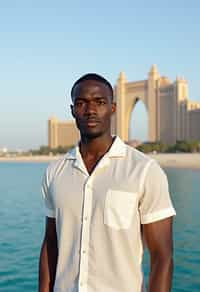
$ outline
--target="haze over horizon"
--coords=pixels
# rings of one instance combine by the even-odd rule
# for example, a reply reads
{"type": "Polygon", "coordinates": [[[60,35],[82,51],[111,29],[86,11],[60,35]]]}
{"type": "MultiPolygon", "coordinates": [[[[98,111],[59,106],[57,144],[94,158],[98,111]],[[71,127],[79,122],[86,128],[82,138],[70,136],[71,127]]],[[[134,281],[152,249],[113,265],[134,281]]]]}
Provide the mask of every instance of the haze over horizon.
{"type": "MultiPolygon", "coordinates": [[[[199,85],[200,61],[200,40],[199,36],[200,26],[200,5],[198,1],[183,2],[179,0],[175,2],[171,0],[165,3],[158,1],[149,2],[143,1],[138,2],[128,1],[118,3],[112,0],[108,2],[104,0],[100,2],[87,1],[83,4],[80,0],[68,3],[63,0],[55,2],[46,0],[42,1],[9,0],[0,3],[0,35],[1,39],[0,54],[0,79],[1,83],[0,92],[1,111],[0,116],[0,148],[6,147],[10,149],[33,149],[47,144],[47,119],[54,114],[59,120],[72,119],[69,108],[70,102],[70,89],[76,79],[87,72],[96,72],[106,77],[114,86],[121,70],[125,72],[128,81],[145,80],[152,64],[156,63],[161,76],[164,75],[175,81],[176,75],[183,76],[188,80],[191,100],[200,101],[199,85]]],[[[136,107],[131,117],[131,138],[137,138],[143,140],[147,139],[147,113],[141,101],[136,107]]]]}

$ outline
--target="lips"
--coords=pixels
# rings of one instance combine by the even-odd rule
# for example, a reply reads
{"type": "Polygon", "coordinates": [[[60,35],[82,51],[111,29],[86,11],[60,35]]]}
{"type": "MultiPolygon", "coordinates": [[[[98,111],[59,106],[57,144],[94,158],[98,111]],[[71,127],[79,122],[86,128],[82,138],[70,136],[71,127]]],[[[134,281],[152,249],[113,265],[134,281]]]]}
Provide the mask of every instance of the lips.
{"type": "Polygon", "coordinates": [[[86,125],[90,127],[94,127],[98,125],[100,122],[100,121],[96,119],[91,118],[89,119],[88,119],[85,121],[86,125]]]}
{"type": "Polygon", "coordinates": [[[87,121],[86,125],[87,123],[87,126],[92,127],[93,127],[97,126],[98,122],[94,121],[87,121]]]}

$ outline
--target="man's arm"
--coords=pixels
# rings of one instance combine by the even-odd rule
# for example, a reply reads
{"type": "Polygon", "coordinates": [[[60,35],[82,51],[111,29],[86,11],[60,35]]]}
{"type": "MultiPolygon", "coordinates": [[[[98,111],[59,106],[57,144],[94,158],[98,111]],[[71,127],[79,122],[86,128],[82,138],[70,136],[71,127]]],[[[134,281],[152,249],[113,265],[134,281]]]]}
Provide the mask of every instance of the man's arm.
{"type": "Polygon", "coordinates": [[[173,267],[173,251],[172,228],[172,217],[167,218],[153,223],[145,224],[143,226],[144,237],[148,248],[150,253],[150,264],[151,262],[149,281],[149,292],[170,292],[171,290],[172,279],[173,267]]]}
{"type": "Polygon", "coordinates": [[[45,235],[42,246],[40,255],[39,270],[39,292],[53,292],[53,289],[55,278],[57,262],[58,251],[57,244],[57,240],[56,229],[55,218],[51,218],[47,217],[46,220],[46,226],[45,235]]]}

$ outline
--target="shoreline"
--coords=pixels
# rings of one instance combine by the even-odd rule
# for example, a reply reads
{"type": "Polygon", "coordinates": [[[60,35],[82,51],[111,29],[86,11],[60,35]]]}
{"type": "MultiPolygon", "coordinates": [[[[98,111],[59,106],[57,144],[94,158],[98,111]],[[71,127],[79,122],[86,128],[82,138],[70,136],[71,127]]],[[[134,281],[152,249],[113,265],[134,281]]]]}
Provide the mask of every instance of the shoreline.
{"type": "MultiPolygon", "coordinates": [[[[157,154],[148,154],[148,156],[156,160],[161,166],[162,167],[179,168],[200,169],[200,153],[159,153],[157,154]]],[[[0,163],[11,162],[15,162],[28,163],[32,162],[37,163],[45,162],[48,163],[57,159],[63,155],[52,156],[44,155],[40,155],[42,156],[36,155],[38,156],[29,156],[7,157],[0,157],[0,163]]]]}
{"type": "Polygon", "coordinates": [[[50,162],[59,159],[59,157],[62,157],[62,155],[51,156],[45,155],[36,155],[34,156],[27,156],[5,157],[0,157],[0,163],[5,162],[25,162],[29,163],[30,162],[39,162],[37,163],[44,162],[50,162]]]}
{"type": "Polygon", "coordinates": [[[176,168],[180,168],[185,169],[183,168],[194,169],[200,169],[200,153],[160,153],[156,154],[149,154],[149,156],[156,160],[162,167],[176,168]]]}

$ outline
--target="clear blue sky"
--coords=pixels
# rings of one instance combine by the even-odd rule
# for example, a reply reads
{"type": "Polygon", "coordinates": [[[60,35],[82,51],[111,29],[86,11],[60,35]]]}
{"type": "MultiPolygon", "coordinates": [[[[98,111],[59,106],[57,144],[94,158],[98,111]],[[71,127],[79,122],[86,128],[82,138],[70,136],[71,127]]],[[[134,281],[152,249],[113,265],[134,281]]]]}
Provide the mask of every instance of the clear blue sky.
{"type": "MultiPolygon", "coordinates": [[[[200,101],[199,81],[200,73],[200,1],[194,1],[104,1],[71,1],[8,0],[0,2],[0,148],[5,146],[11,149],[23,149],[36,148],[47,143],[47,119],[53,114],[62,119],[71,119],[69,108],[70,102],[69,94],[72,84],[80,75],[89,72],[95,72],[105,75],[114,85],[120,71],[124,71],[129,81],[145,79],[152,64],[156,63],[161,74],[167,76],[173,81],[177,75],[183,76],[189,81],[190,99],[200,101]]],[[[132,119],[137,126],[134,134],[140,138],[145,137],[147,118],[141,105],[137,106],[132,119]]]]}

